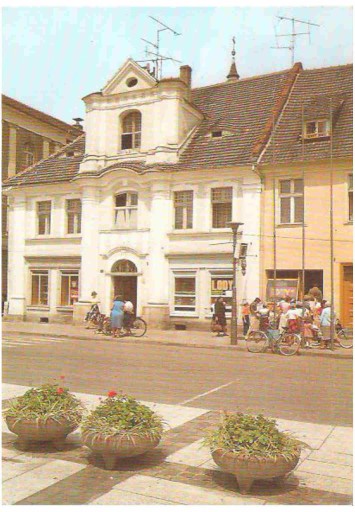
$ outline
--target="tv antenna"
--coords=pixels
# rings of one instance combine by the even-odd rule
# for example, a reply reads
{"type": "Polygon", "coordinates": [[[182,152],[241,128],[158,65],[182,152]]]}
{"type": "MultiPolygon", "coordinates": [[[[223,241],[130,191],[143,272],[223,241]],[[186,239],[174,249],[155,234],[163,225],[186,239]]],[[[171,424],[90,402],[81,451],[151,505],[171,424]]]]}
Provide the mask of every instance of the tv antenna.
{"type": "Polygon", "coordinates": [[[320,27],[320,25],[306,21],[300,20],[294,18],[290,18],[282,16],[276,16],[281,21],[290,21],[292,24],[292,29],[291,33],[283,34],[277,34],[275,26],[275,35],[277,43],[277,46],[270,48],[277,49],[287,49],[291,51],[292,66],[294,63],[296,37],[302,35],[309,35],[309,43],[310,41],[310,27],[313,26],[320,27]],[[291,38],[289,46],[279,46],[278,41],[278,37],[289,37],[291,38]],[[307,25],[309,31],[305,32],[296,32],[296,23],[307,25]]]}
{"type": "Polygon", "coordinates": [[[149,50],[147,46],[145,51],[146,57],[151,56],[152,58],[144,60],[136,61],[139,62],[153,62],[154,64],[152,75],[158,80],[162,78],[162,69],[164,61],[168,60],[180,63],[182,62],[171,57],[162,55],[160,52],[160,33],[167,30],[171,32],[176,36],[182,35],[174,30],[173,29],[152,16],[148,16],[157,23],[158,23],[161,28],[157,28],[156,42],[154,43],[143,38],[140,39],[153,47],[153,50],[149,50]]]}

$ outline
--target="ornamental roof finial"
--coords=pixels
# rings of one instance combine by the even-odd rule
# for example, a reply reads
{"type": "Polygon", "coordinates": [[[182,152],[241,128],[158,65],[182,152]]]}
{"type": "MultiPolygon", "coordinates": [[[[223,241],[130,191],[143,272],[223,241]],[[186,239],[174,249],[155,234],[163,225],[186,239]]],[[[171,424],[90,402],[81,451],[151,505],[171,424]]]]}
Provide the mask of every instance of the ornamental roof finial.
{"type": "Polygon", "coordinates": [[[229,73],[227,76],[228,81],[235,81],[239,79],[239,75],[237,72],[237,70],[235,62],[235,57],[236,53],[235,48],[235,38],[233,35],[232,42],[232,53],[231,51],[232,57],[232,62],[229,73]]]}

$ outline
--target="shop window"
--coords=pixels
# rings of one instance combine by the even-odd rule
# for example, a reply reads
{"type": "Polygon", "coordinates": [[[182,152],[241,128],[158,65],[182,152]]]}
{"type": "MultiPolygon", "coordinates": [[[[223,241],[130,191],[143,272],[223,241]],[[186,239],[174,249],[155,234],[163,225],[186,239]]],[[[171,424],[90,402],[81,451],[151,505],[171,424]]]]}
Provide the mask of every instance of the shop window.
{"type": "Polygon", "coordinates": [[[48,271],[32,271],[32,286],[31,301],[31,305],[36,306],[48,306],[49,302],[48,297],[48,271]]]}
{"type": "Polygon", "coordinates": [[[224,187],[220,188],[216,188],[212,189],[211,193],[212,207],[212,228],[223,228],[228,227],[228,223],[232,221],[232,187],[224,187]]]}
{"type": "Polygon", "coordinates": [[[226,274],[224,275],[219,275],[211,276],[211,301],[211,309],[215,303],[218,298],[223,297],[224,301],[226,305],[226,313],[231,312],[232,308],[232,298],[233,282],[233,278],[232,274],[226,274]]]}
{"type": "Polygon", "coordinates": [[[66,201],[67,225],[67,234],[77,234],[81,233],[81,199],[71,199],[66,201]]]}
{"type": "Polygon", "coordinates": [[[135,149],[140,148],[141,144],[141,112],[135,111],[128,114],[123,118],[122,123],[121,148],[122,150],[129,149],[135,149]]]}
{"type": "Polygon", "coordinates": [[[61,293],[60,306],[72,306],[78,300],[79,294],[79,276],[77,271],[61,271],[61,293]]]}
{"type": "Polygon", "coordinates": [[[303,179],[289,179],[280,181],[280,223],[283,224],[302,223],[304,216],[304,198],[303,179]]]}
{"type": "Polygon", "coordinates": [[[351,175],[348,175],[348,211],[349,215],[348,217],[349,221],[353,222],[353,174],[349,174],[351,175]]]}
{"type": "Polygon", "coordinates": [[[174,310],[176,312],[184,313],[187,312],[194,312],[196,308],[196,282],[195,277],[180,276],[175,278],[174,310]]]}
{"type": "Polygon", "coordinates": [[[39,235],[45,235],[50,234],[51,224],[51,201],[41,201],[37,203],[37,231],[39,235]]]}
{"type": "Polygon", "coordinates": [[[174,193],[175,222],[175,229],[191,229],[193,226],[193,191],[179,191],[174,193]]]}
{"type": "Polygon", "coordinates": [[[125,229],[137,229],[137,220],[138,198],[138,193],[125,192],[127,193],[122,193],[115,196],[115,223],[118,228],[125,229]]]}

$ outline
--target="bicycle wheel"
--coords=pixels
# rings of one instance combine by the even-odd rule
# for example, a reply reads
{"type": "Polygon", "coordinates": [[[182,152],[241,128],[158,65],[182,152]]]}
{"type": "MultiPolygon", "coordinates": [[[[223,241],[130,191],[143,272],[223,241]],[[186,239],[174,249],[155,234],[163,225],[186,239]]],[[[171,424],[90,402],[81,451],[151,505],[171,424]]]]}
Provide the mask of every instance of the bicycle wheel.
{"type": "Polygon", "coordinates": [[[137,337],[141,337],[145,334],[147,329],[147,325],[145,321],[141,318],[137,317],[133,322],[131,329],[132,336],[137,337]]]}
{"type": "Polygon", "coordinates": [[[103,334],[108,336],[112,335],[112,331],[111,322],[110,318],[108,318],[104,320],[102,326],[102,330],[103,334]]]}
{"type": "Polygon", "coordinates": [[[282,355],[289,356],[296,354],[296,353],[299,349],[301,342],[301,338],[298,334],[294,333],[286,333],[281,336],[281,337],[278,344],[279,350],[279,351],[282,355]]]}
{"type": "Polygon", "coordinates": [[[255,332],[251,332],[246,341],[247,350],[250,352],[255,353],[260,353],[266,350],[266,349],[268,345],[268,338],[264,332],[260,331],[253,331],[255,332]]]}
{"type": "Polygon", "coordinates": [[[344,348],[352,348],[353,346],[353,341],[352,337],[348,334],[346,332],[344,329],[342,329],[337,333],[337,337],[339,341],[340,346],[344,348]]]}

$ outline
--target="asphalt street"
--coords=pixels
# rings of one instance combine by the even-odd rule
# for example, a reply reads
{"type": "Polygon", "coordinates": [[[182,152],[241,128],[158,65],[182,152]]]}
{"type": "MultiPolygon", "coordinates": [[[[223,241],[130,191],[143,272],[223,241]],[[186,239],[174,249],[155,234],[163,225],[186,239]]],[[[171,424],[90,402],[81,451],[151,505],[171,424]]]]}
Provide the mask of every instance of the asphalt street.
{"type": "Polygon", "coordinates": [[[115,340],[99,338],[94,340],[72,340],[11,333],[3,336],[3,382],[28,386],[37,385],[64,376],[66,384],[72,391],[106,395],[109,390],[122,391],[141,400],[218,410],[241,411],[300,421],[346,426],[352,426],[352,360],[308,357],[281,357],[270,354],[252,354],[245,352],[181,346],[151,345],[143,344],[136,340],[115,340]]]}

